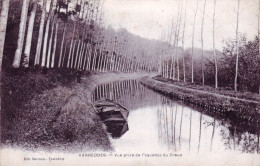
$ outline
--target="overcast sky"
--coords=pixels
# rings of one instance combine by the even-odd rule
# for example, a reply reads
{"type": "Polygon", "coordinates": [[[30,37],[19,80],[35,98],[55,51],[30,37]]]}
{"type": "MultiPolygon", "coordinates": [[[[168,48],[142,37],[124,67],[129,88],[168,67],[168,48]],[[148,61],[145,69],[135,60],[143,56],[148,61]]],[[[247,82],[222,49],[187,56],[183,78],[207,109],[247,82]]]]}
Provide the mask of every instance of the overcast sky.
{"type": "MultiPolygon", "coordinates": [[[[162,31],[167,32],[171,23],[172,18],[176,20],[178,5],[178,0],[105,0],[104,5],[104,14],[106,23],[116,28],[121,27],[125,28],[129,31],[145,38],[154,39],[161,39],[162,31]]],[[[237,0],[217,0],[216,9],[216,41],[217,49],[222,50],[222,40],[231,37],[235,38],[236,22],[237,0]]],[[[249,39],[252,39],[257,33],[257,28],[258,0],[241,0],[240,5],[240,16],[239,31],[246,34],[249,39]]],[[[213,0],[207,0],[204,28],[204,44],[206,49],[212,49],[212,29],[213,7],[213,0]]],[[[185,46],[190,47],[191,45],[192,28],[195,10],[197,0],[187,0],[188,2],[187,9],[186,34],[185,46]]],[[[199,0],[199,7],[196,20],[195,37],[195,46],[200,48],[200,31],[201,27],[203,6],[204,0],[199,0]]]]}

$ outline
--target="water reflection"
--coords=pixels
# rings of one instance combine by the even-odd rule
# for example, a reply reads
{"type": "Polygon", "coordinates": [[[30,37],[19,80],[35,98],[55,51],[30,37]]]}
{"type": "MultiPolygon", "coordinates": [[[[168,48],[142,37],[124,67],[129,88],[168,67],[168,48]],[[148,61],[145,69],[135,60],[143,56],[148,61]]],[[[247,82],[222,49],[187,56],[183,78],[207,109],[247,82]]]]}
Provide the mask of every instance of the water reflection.
{"type": "Polygon", "coordinates": [[[106,127],[107,125],[107,130],[110,134],[111,133],[112,138],[119,138],[125,133],[129,130],[128,125],[128,123],[127,122],[117,121],[107,121],[108,122],[105,122],[106,127]]]}
{"type": "Polygon", "coordinates": [[[128,119],[129,130],[121,125],[122,131],[116,136],[112,134],[112,137],[120,137],[119,139],[111,140],[116,151],[130,152],[156,152],[163,151],[186,152],[200,153],[201,152],[209,152],[220,153],[224,151],[233,151],[247,153],[259,153],[259,130],[254,130],[235,125],[218,117],[209,116],[202,111],[185,105],[183,103],[174,101],[153,91],[148,89],[133,79],[127,81],[110,83],[97,87],[93,94],[92,99],[94,101],[98,100],[104,97],[113,100],[127,108],[130,112],[128,119]]]}

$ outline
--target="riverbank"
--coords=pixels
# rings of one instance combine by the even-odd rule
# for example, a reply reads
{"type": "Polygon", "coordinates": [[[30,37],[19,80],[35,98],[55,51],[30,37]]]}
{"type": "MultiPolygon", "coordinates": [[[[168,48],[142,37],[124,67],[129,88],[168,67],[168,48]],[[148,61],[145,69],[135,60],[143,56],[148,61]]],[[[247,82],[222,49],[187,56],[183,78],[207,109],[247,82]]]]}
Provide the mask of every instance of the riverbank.
{"type": "Polygon", "coordinates": [[[147,77],[143,79],[142,78],[141,83],[151,89],[175,99],[188,105],[199,108],[197,109],[206,113],[206,114],[217,115],[220,119],[224,119],[228,120],[233,123],[241,125],[246,125],[250,128],[258,128],[260,123],[259,119],[260,111],[260,101],[257,100],[257,97],[248,95],[248,98],[240,98],[244,95],[241,93],[237,93],[236,97],[227,95],[229,92],[222,91],[221,93],[215,93],[211,91],[203,89],[203,87],[188,85],[181,85],[181,83],[176,82],[165,79],[158,77],[147,77]]]}
{"type": "Polygon", "coordinates": [[[89,72],[85,72],[82,77],[82,81],[79,85],[75,79],[75,71],[59,71],[51,70],[46,74],[39,72],[27,72],[27,74],[17,74],[16,77],[7,74],[4,78],[10,78],[4,81],[2,86],[4,107],[2,107],[2,142],[4,146],[19,147],[30,150],[36,149],[43,150],[81,151],[112,150],[108,136],[103,125],[96,114],[90,100],[92,91],[100,84],[129,79],[136,79],[145,76],[141,75],[122,73],[111,73],[89,72]],[[63,77],[64,73],[67,73],[67,77],[63,77]]]}

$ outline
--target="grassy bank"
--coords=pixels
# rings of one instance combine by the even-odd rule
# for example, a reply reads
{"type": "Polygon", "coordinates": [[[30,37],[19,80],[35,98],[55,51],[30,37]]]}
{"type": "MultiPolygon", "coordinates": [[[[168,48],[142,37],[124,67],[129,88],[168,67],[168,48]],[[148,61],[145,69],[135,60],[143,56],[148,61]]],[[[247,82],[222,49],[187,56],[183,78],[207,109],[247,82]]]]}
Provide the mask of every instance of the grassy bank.
{"type": "MultiPolygon", "coordinates": [[[[4,72],[3,77],[2,90],[3,94],[2,101],[2,143],[7,146],[16,146],[26,148],[24,149],[65,150],[72,151],[86,149],[91,150],[102,149],[106,150],[111,149],[110,143],[102,123],[99,120],[95,113],[91,104],[83,91],[78,91],[75,78],[76,74],[76,70],[64,69],[51,69],[46,72],[41,70],[41,69],[12,71],[4,72]]],[[[91,77],[92,73],[88,73],[84,73],[84,77],[91,77]]]]}
{"type": "Polygon", "coordinates": [[[27,149],[69,151],[108,150],[112,149],[105,127],[96,114],[94,109],[90,100],[92,92],[94,91],[95,87],[102,83],[107,83],[115,81],[122,81],[128,79],[133,79],[145,76],[141,74],[113,73],[87,72],[83,73],[81,84],[76,83],[76,71],[68,69],[51,69],[46,72],[41,69],[27,69],[25,70],[3,72],[3,77],[2,90],[3,94],[2,101],[2,134],[2,142],[4,146],[21,147],[27,149]]]}
{"type": "Polygon", "coordinates": [[[243,94],[238,92],[237,94],[219,89],[219,93],[214,92],[208,87],[204,89],[196,85],[190,85],[186,84],[186,85],[158,77],[149,78],[147,77],[141,81],[144,85],[158,92],[166,95],[170,97],[178,100],[187,104],[198,108],[198,110],[202,111],[208,114],[216,115],[218,118],[225,119],[237,124],[242,125],[246,125],[249,127],[258,128],[260,123],[259,119],[260,111],[260,103],[257,99],[258,97],[253,95],[253,96],[248,95],[247,98],[242,98],[243,94]],[[230,94],[234,94],[230,96],[226,94],[230,94]]]}
{"type": "Polygon", "coordinates": [[[232,89],[225,87],[221,87],[217,88],[217,89],[210,86],[205,85],[203,86],[181,81],[179,82],[175,80],[170,79],[159,76],[154,76],[156,77],[152,77],[156,80],[167,83],[180,86],[183,87],[192,89],[205,91],[207,92],[211,92],[217,94],[233,97],[239,98],[241,99],[245,99],[252,100],[260,102],[260,95],[258,94],[247,91],[240,91],[236,92],[232,89]]]}

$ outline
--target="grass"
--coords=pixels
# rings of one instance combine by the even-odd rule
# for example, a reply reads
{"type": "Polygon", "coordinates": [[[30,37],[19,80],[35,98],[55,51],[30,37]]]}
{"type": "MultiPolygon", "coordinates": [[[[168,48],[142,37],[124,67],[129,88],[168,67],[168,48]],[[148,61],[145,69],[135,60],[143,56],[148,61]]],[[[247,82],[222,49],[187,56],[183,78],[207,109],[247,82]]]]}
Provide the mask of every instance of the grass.
{"type": "Polygon", "coordinates": [[[259,94],[246,91],[241,91],[235,92],[237,91],[232,90],[229,88],[222,87],[218,88],[217,89],[210,86],[205,85],[205,86],[198,85],[186,82],[186,83],[181,81],[179,82],[175,80],[165,78],[161,76],[155,76],[154,79],[159,81],[176,85],[184,87],[189,88],[206,91],[222,95],[225,95],[233,97],[237,97],[239,98],[252,100],[259,101],[260,103],[260,96],[259,94]]]}
{"type": "MultiPolygon", "coordinates": [[[[96,114],[92,105],[89,96],[85,93],[90,93],[89,89],[85,86],[76,83],[76,70],[68,69],[50,69],[47,72],[39,68],[25,69],[17,71],[11,70],[3,73],[2,81],[2,90],[3,94],[2,101],[2,125],[2,143],[7,146],[16,146],[31,150],[35,149],[71,151],[94,150],[102,149],[103,150],[108,150],[112,149],[106,132],[103,125],[96,114]]],[[[87,72],[83,75],[87,78],[94,74],[87,72]]]]}

